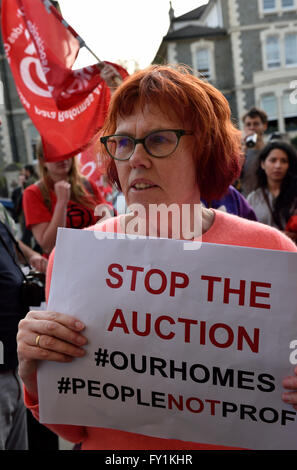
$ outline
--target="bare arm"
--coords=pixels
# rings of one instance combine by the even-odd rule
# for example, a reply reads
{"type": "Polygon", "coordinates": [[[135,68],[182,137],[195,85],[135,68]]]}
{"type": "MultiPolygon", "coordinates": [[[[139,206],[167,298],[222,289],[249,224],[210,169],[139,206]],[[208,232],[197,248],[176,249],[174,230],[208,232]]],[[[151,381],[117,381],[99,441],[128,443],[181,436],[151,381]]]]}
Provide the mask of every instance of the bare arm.
{"type": "MultiPolygon", "coordinates": [[[[40,272],[45,272],[46,270],[47,265],[47,261],[45,258],[25,244],[20,240],[18,240],[18,243],[20,248],[26,259],[33,268],[40,272]]],[[[25,261],[19,252],[17,254],[21,263],[25,261]]]]}
{"type": "Polygon", "coordinates": [[[65,181],[61,181],[55,184],[55,192],[57,197],[57,201],[54,210],[52,218],[50,222],[45,222],[38,224],[32,225],[32,232],[34,237],[45,253],[50,253],[55,245],[58,227],[66,227],[67,205],[70,198],[70,184],[65,181]]]}

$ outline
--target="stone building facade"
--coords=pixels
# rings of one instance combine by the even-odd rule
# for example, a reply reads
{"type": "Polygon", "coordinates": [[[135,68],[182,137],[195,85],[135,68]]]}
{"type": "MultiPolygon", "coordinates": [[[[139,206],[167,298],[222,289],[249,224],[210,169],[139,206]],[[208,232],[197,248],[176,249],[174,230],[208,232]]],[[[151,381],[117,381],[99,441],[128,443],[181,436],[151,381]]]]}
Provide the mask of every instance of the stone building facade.
{"type": "Polygon", "coordinates": [[[287,132],[293,138],[297,133],[297,0],[226,0],[210,0],[205,4],[177,18],[170,8],[170,25],[168,33],[163,39],[154,60],[155,63],[184,63],[192,67],[194,73],[208,80],[225,95],[229,102],[233,117],[242,128],[241,118],[251,106],[258,106],[265,110],[269,117],[269,132],[287,132]]]}

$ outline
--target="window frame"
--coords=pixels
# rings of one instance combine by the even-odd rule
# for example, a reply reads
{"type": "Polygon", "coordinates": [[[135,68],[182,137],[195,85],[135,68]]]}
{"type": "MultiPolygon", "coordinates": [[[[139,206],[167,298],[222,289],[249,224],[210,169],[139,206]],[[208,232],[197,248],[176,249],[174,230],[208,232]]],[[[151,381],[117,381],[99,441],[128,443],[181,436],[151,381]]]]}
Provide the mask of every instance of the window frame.
{"type": "Polygon", "coordinates": [[[260,17],[264,17],[265,15],[269,15],[274,14],[281,15],[284,13],[292,11],[297,9],[297,0],[293,0],[293,4],[292,6],[284,7],[282,3],[282,0],[275,0],[275,8],[264,8],[264,0],[258,0],[258,4],[260,17]]]}
{"type": "Polygon", "coordinates": [[[272,121],[277,120],[278,116],[278,102],[276,94],[273,92],[269,92],[261,94],[260,99],[260,108],[263,109],[266,113],[268,117],[268,121],[272,121]],[[275,101],[275,110],[276,114],[271,116],[268,114],[263,105],[263,98],[267,97],[268,96],[273,96],[275,101]]]}
{"type": "Polygon", "coordinates": [[[265,60],[266,66],[268,70],[279,68],[282,66],[281,47],[281,43],[280,36],[277,34],[273,33],[265,36],[265,60]],[[268,55],[267,44],[267,40],[272,37],[275,38],[277,38],[278,46],[278,53],[279,65],[272,66],[268,65],[272,62],[268,62],[268,55]]]}
{"type": "Polygon", "coordinates": [[[261,0],[262,6],[262,11],[267,14],[267,13],[276,12],[277,12],[277,8],[278,4],[277,0],[274,0],[275,5],[274,8],[266,8],[264,7],[265,1],[266,0],[261,0]]]}
{"type": "Polygon", "coordinates": [[[202,76],[202,77],[208,80],[211,80],[212,78],[211,61],[210,52],[208,48],[197,48],[195,53],[196,57],[196,69],[200,76],[201,74],[202,76]],[[207,69],[201,69],[199,66],[199,60],[198,55],[203,51],[205,51],[207,54],[207,65],[208,65],[207,69]],[[207,71],[208,76],[205,76],[203,70],[207,71]]]}
{"type": "Polygon", "coordinates": [[[260,37],[262,45],[262,52],[263,70],[268,71],[282,69],[286,69],[293,68],[297,67],[297,52],[296,55],[296,63],[292,64],[286,64],[286,52],[285,41],[286,36],[291,35],[295,35],[297,40],[297,27],[287,26],[289,27],[278,30],[274,28],[266,29],[260,33],[260,37]],[[273,36],[278,37],[280,65],[279,66],[269,67],[269,63],[267,59],[267,40],[269,36],[273,36]]]}
{"type": "Polygon", "coordinates": [[[210,74],[209,78],[205,78],[205,80],[212,82],[212,83],[216,81],[216,74],[214,56],[214,50],[215,46],[213,41],[208,41],[203,39],[192,43],[190,47],[191,51],[192,62],[192,66],[194,70],[194,73],[196,76],[201,78],[198,67],[197,56],[197,52],[204,49],[208,50],[209,66],[209,74],[210,74]]]}

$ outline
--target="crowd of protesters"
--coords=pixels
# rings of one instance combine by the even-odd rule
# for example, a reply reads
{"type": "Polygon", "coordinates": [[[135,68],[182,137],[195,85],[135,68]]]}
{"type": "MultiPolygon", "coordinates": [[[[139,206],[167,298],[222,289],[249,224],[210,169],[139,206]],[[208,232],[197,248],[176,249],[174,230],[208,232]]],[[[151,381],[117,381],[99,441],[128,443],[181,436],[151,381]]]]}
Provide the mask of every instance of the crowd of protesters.
{"type": "MultiPolygon", "coordinates": [[[[193,173],[187,175],[187,182],[176,161],[176,171],[168,167],[164,174],[164,178],[175,171],[177,179],[172,187],[172,202],[174,198],[174,192],[180,191],[191,182],[198,196],[200,188],[202,202],[209,226],[213,223],[211,208],[253,221],[268,238],[264,245],[268,247],[271,233],[264,230],[263,225],[273,227],[284,233],[283,243],[287,242],[289,249],[291,243],[297,239],[297,184],[297,155],[294,147],[281,136],[271,142],[266,134],[268,122],[266,114],[261,109],[253,108],[243,116],[244,129],[241,138],[242,158],[236,163],[242,167],[239,178],[234,169],[216,190],[212,180],[215,167],[209,169],[208,175],[209,181],[200,180],[198,186],[194,172],[194,166],[187,165],[193,173]]],[[[38,250],[46,260],[54,248],[58,227],[68,227],[80,229],[94,225],[99,219],[94,214],[95,206],[105,201],[97,186],[82,176],[78,169],[75,157],[57,162],[45,162],[41,142],[38,148],[39,174],[30,166],[25,167],[20,176],[20,185],[13,195],[15,221],[20,224],[23,240],[33,250],[31,260],[38,250]]],[[[0,430],[0,449],[25,448],[25,440],[19,441],[14,436],[24,430],[24,421],[19,418],[14,422],[6,437],[0,430]]],[[[217,110],[213,110],[219,126],[224,126],[225,154],[228,142],[235,152],[236,131],[228,120],[228,111],[226,105],[222,102],[225,114],[220,117],[217,110]]],[[[155,114],[160,122],[160,129],[171,129],[180,127],[170,111],[167,116],[159,110],[155,114]]],[[[180,80],[179,87],[186,87],[188,83],[169,70],[160,68],[159,79],[163,73],[164,84],[171,72],[173,80],[180,80]]],[[[141,122],[142,117],[137,100],[138,92],[133,94],[127,85],[125,92],[131,92],[131,107],[135,106],[138,111],[135,117],[135,122],[141,122]]],[[[121,116],[119,122],[124,126],[125,120],[122,115],[120,96],[116,95],[113,111],[121,116]]],[[[204,88],[211,98],[214,92],[212,88],[193,77],[192,87],[204,88]]],[[[13,373],[14,389],[12,393],[20,399],[20,385],[18,377],[13,373]]],[[[1,233],[13,254],[14,247],[4,228],[1,233]]],[[[36,401],[32,383],[27,380],[27,394],[36,401]]],[[[187,152],[188,137],[182,137],[182,148],[187,152]]],[[[160,93],[160,99],[164,100],[165,109],[168,104],[168,95],[160,93]]],[[[230,227],[237,219],[224,220],[224,227],[230,227]]],[[[127,108],[124,112],[128,123],[134,124],[127,108]]],[[[224,243],[230,234],[224,233],[224,237],[218,237],[217,243],[224,243]]],[[[117,129],[112,129],[112,119],[109,117],[108,125],[112,135],[117,129]]],[[[117,183],[115,191],[124,190],[115,178],[112,183],[117,183]]],[[[126,442],[124,433],[118,433],[123,446],[126,442]]],[[[148,80],[156,80],[152,69],[148,74],[148,80]]],[[[21,280],[15,275],[14,281],[16,289],[21,280]]],[[[135,83],[130,79],[131,86],[141,87],[135,78],[135,83]]],[[[150,123],[153,117],[147,111],[146,118],[150,123]]],[[[214,166],[218,156],[213,152],[212,156],[214,166]]],[[[35,433],[35,439],[41,438],[42,431],[35,433]]],[[[107,437],[106,433],[99,436],[103,443],[107,437]]],[[[109,165],[109,175],[117,173],[113,170],[109,165]]],[[[254,245],[249,241],[246,246],[258,246],[256,240],[254,245]]],[[[2,225],[11,223],[2,218],[2,225]]],[[[12,263],[8,253],[6,263],[12,263]]],[[[22,310],[19,305],[15,305],[14,310],[22,310]]],[[[217,153],[222,143],[217,142],[217,153]]],[[[147,106],[151,103],[143,101],[142,105],[147,106]]],[[[45,433],[45,439],[50,439],[50,435],[45,433]]],[[[105,143],[107,152],[112,150],[105,143]]],[[[56,439],[53,443],[53,448],[57,447],[56,439]]],[[[116,163],[118,174],[121,167],[116,163]]],[[[204,158],[201,152],[199,163],[204,158]]],[[[16,316],[19,320],[24,312],[16,316]]],[[[144,439],[139,445],[146,445],[144,439]]],[[[154,107],[159,108],[155,99],[154,107]]],[[[241,225],[238,221],[239,233],[241,225]]],[[[9,369],[14,370],[15,364],[9,369]]],[[[189,152],[189,162],[192,157],[189,152]]],[[[181,145],[178,140],[176,145],[181,145]]],[[[62,318],[61,323],[66,321],[62,318]]]]}

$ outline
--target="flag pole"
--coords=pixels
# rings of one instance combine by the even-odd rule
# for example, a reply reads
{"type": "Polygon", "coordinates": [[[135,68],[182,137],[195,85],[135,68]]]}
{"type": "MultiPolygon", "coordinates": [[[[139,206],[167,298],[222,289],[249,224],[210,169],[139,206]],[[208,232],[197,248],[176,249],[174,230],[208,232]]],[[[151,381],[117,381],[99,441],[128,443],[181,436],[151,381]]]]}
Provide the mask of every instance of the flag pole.
{"type": "MultiPolygon", "coordinates": [[[[102,70],[105,64],[104,62],[100,60],[97,56],[87,45],[83,39],[61,15],[61,11],[59,5],[56,8],[50,0],[41,0],[45,7],[48,13],[52,13],[74,37],[78,40],[80,48],[85,47],[93,56],[97,62],[96,66],[97,66],[99,70],[102,70]]],[[[122,80],[119,74],[115,70],[115,74],[113,80],[115,86],[119,86],[121,84],[122,80]]]]}
{"type": "Polygon", "coordinates": [[[70,31],[73,36],[78,40],[80,47],[80,48],[84,47],[95,57],[99,64],[100,63],[102,62],[93,51],[89,48],[85,42],[81,37],[62,16],[61,13],[60,8],[55,7],[50,0],[41,0],[45,7],[48,13],[52,13],[63,25],[66,29],[70,31]]]}

